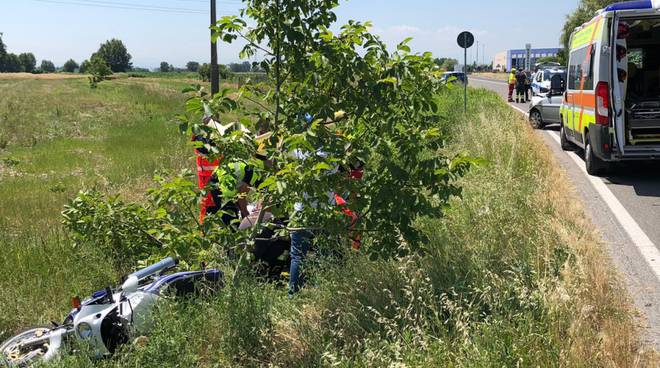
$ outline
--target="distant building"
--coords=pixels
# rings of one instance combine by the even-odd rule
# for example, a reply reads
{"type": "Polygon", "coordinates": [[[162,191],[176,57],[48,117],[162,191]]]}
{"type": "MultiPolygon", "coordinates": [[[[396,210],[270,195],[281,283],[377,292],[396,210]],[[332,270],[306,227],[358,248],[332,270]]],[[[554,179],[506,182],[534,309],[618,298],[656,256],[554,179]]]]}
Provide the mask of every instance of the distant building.
{"type": "MultiPolygon", "coordinates": [[[[527,51],[526,49],[516,49],[512,50],[504,51],[495,55],[493,62],[493,69],[500,71],[508,71],[512,68],[520,69],[525,67],[527,51]]],[[[561,49],[559,48],[539,48],[535,49],[531,49],[530,54],[531,60],[530,64],[533,66],[537,61],[537,59],[545,57],[556,57],[561,49]]]]}
{"type": "Polygon", "coordinates": [[[501,72],[507,70],[507,51],[503,51],[495,55],[493,61],[492,66],[493,64],[493,70],[496,70],[501,72]]]}

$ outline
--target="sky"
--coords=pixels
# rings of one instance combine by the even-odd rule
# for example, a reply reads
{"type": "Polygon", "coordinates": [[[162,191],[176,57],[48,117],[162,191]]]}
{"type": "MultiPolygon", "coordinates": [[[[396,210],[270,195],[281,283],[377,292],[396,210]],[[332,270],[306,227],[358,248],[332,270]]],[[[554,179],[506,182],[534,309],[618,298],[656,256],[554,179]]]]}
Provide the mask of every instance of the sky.
{"type": "MultiPolygon", "coordinates": [[[[163,61],[182,67],[189,61],[209,62],[208,0],[0,0],[0,31],[10,53],[33,52],[38,60],[47,59],[59,66],[71,58],[79,62],[88,58],[106,39],[119,38],[124,42],[133,57],[133,66],[155,68],[163,61]],[[137,7],[159,7],[160,11],[129,9],[137,7]]],[[[456,37],[463,30],[471,31],[479,44],[479,61],[484,60],[489,63],[496,52],[523,47],[527,42],[536,47],[557,47],[565,16],[577,7],[578,0],[526,1],[498,0],[467,0],[459,1],[437,0],[343,0],[336,10],[339,25],[351,19],[373,22],[372,32],[379,34],[388,45],[393,46],[407,37],[413,37],[411,44],[413,51],[421,52],[430,51],[439,57],[463,58],[463,53],[456,43],[456,37]]],[[[219,59],[221,63],[238,62],[240,45],[219,44],[219,59]]],[[[218,0],[218,16],[236,15],[242,6],[240,0],[218,0]]],[[[468,63],[476,60],[476,44],[468,52],[468,63]]]]}

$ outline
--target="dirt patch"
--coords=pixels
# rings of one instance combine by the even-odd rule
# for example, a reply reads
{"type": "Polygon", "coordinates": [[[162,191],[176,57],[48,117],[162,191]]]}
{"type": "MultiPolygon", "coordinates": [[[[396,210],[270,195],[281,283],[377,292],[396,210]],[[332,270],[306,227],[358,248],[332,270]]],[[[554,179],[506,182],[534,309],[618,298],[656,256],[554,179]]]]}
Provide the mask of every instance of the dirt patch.
{"type": "Polygon", "coordinates": [[[0,73],[0,80],[18,80],[33,79],[50,80],[73,79],[77,79],[86,78],[88,75],[74,74],[69,74],[53,73],[43,74],[21,73],[0,73]]]}

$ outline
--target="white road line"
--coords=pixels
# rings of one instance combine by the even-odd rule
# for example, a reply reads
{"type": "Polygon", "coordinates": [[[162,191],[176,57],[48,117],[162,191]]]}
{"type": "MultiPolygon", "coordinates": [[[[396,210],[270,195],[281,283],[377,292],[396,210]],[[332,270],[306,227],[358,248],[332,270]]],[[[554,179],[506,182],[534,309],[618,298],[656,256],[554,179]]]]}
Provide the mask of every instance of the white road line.
{"type": "MultiPolygon", "coordinates": [[[[574,152],[566,152],[574,161],[591,183],[624,229],[645,260],[648,264],[658,280],[660,282],[660,252],[654,244],[616,197],[605,184],[602,179],[589,175],[586,170],[583,160],[574,152]]],[[[555,134],[545,131],[557,144],[560,144],[560,138],[555,134]]]]}
{"type": "MultiPolygon", "coordinates": [[[[659,282],[660,280],[660,252],[653,242],[644,232],[634,219],[601,179],[588,174],[583,160],[574,152],[564,152],[574,161],[584,174],[601,197],[617,220],[623,228],[653,272],[659,282]]],[[[555,134],[549,131],[544,131],[560,146],[560,138],[555,134]]],[[[528,113],[516,106],[510,104],[510,106],[524,115],[528,117],[528,113]]]]}
{"type": "Polygon", "coordinates": [[[510,104],[509,104],[510,106],[521,113],[527,117],[529,116],[529,113],[514,105],[510,104]]]}

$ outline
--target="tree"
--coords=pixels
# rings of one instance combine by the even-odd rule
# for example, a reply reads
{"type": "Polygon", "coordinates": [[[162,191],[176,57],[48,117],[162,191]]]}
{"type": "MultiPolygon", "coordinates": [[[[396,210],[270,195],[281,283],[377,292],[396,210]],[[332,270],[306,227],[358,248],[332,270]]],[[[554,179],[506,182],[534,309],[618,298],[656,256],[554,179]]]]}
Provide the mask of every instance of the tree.
{"type": "Polygon", "coordinates": [[[54,73],[56,70],[55,66],[53,63],[53,62],[46,60],[42,60],[40,68],[44,73],[54,73]]]}
{"type": "Polygon", "coordinates": [[[191,61],[186,64],[186,66],[187,70],[191,72],[198,72],[199,68],[200,68],[200,64],[199,62],[191,61]]]}
{"type": "Polygon", "coordinates": [[[91,58],[86,67],[86,72],[92,75],[89,78],[90,88],[96,88],[101,81],[105,80],[107,76],[113,74],[111,69],[104,59],[97,55],[91,58]]]}
{"type": "Polygon", "coordinates": [[[559,63],[560,61],[559,57],[557,56],[549,56],[547,57],[542,57],[537,59],[536,62],[539,63],[547,63],[554,62],[559,63]]]}
{"type": "Polygon", "coordinates": [[[87,71],[89,67],[89,62],[88,60],[84,60],[80,65],[79,69],[79,73],[83,74],[87,73],[87,71]]]}
{"type": "Polygon", "coordinates": [[[66,72],[71,73],[75,72],[75,70],[79,68],[79,65],[73,59],[69,59],[63,66],[63,71],[66,72]]]}
{"type": "Polygon", "coordinates": [[[19,58],[22,67],[22,71],[30,73],[34,71],[36,67],[36,57],[31,53],[20,53],[19,58]]]}
{"type": "MultiPolygon", "coordinates": [[[[632,0],[581,0],[581,3],[573,13],[566,16],[566,20],[561,33],[560,41],[565,50],[570,50],[569,40],[571,35],[576,27],[578,27],[593,18],[596,11],[604,8],[611,4],[623,1],[634,1],[632,0]]],[[[567,61],[560,57],[560,61],[567,61]]]]}
{"type": "Polygon", "coordinates": [[[170,72],[172,68],[170,64],[164,61],[160,63],[160,72],[166,73],[164,72],[170,72]]]}
{"type": "Polygon", "coordinates": [[[11,53],[6,55],[5,60],[5,68],[6,72],[15,73],[23,71],[19,56],[15,54],[11,53]]]}
{"type": "Polygon", "coordinates": [[[239,63],[230,63],[229,65],[229,69],[234,73],[243,73],[250,72],[252,69],[252,64],[246,61],[245,62],[239,63]]]}
{"type": "MultiPolygon", "coordinates": [[[[211,70],[210,64],[205,63],[200,66],[198,72],[199,76],[203,81],[210,82],[211,70]]],[[[226,65],[220,64],[218,68],[219,79],[227,79],[231,76],[228,68],[226,65]]]]}
{"type": "Polygon", "coordinates": [[[451,58],[437,58],[435,59],[434,60],[435,64],[442,69],[446,71],[454,71],[455,65],[459,64],[458,63],[458,60],[451,58]]]}
{"type": "MultiPolygon", "coordinates": [[[[248,59],[258,52],[268,56],[261,64],[273,83],[245,84],[237,94],[258,106],[253,112],[243,106],[240,110],[228,90],[211,97],[198,90],[198,96],[187,101],[187,116],[179,118],[188,134],[208,135],[223,151],[211,149],[211,156],[223,156],[225,161],[250,163],[265,181],[253,194],[267,204],[276,204],[276,215],[291,215],[293,227],[322,228],[328,239],[346,233],[348,220],[327,199],[327,188],[361,194],[350,206],[363,213],[358,226],[369,246],[365,249],[375,257],[389,257],[423,249],[424,241],[414,223],[420,216],[439,215],[451,196],[461,194],[454,182],[474,161],[461,156],[447,157],[442,154],[443,142],[436,99],[444,87],[439,78],[431,53],[412,54],[408,39],[399,44],[394,52],[388,51],[383,41],[368,31],[372,24],[352,21],[340,28],[333,25],[336,17],[332,9],[339,4],[337,0],[246,0],[246,14],[253,18],[249,21],[234,17],[224,17],[213,27],[215,39],[232,42],[240,37],[245,43],[240,56],[248,59]],[[240,124],[249,126],[252,115],[268,121],[273,133],[262,148],[273,166],[265,166],[255,156],[259,144],[253,133],[237,128],[239,122],[223,121],[226,131],[216,133],[201,123],[203,116],[209,115],[218,121],[229,111],[241,115],[240,124]],[[368,174],[360,182],[334,172],[336,167],[347,167],[363,162],[368,174]],[[303,203],[303,211],[294,211],[295,203],[303,203]],[[336,35],[331,29],[342,29],[336,35]]],[[[219,182],[231,181],[233,172],[218,171],[219,182]]],[[[230,193],[225,200],[233,200],[230,193]]]]}
{"type": "Polygon", "coordinates": [[[0,72],[5,72],[6,70],[6,60],[7,56],[6,47],[2,39],[2,33],[0,33],[0,72]]]}
{"type": "Polygon", "coordinates": [[[97,55],[101,57],[107,64],[113,72],[125,72],[131,70],[132,66],[131,60],[132,56],[128,52],[126,47],[121,40],[116,39],[112,39],[102,44],[97,52],[91,56],[97,55]]]}

